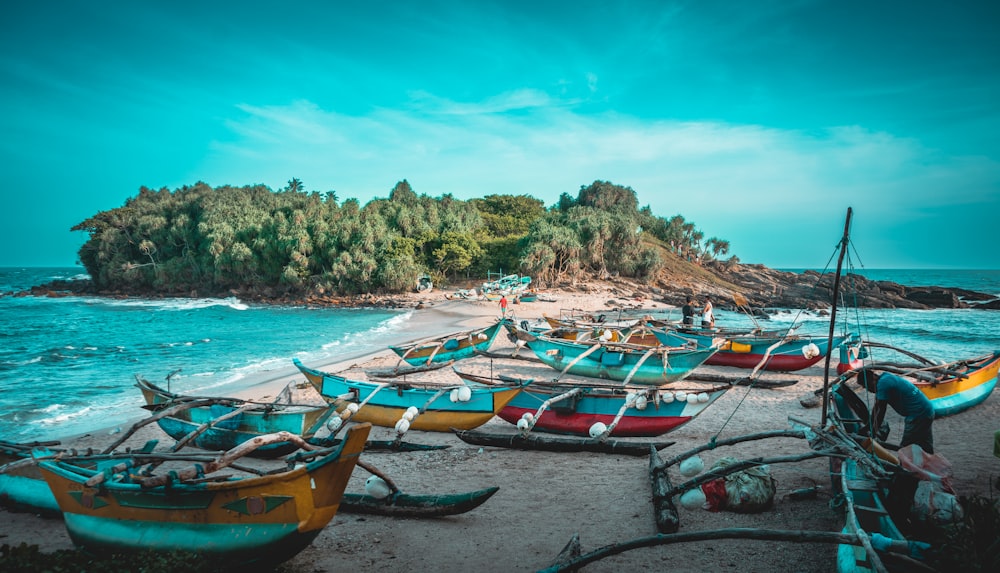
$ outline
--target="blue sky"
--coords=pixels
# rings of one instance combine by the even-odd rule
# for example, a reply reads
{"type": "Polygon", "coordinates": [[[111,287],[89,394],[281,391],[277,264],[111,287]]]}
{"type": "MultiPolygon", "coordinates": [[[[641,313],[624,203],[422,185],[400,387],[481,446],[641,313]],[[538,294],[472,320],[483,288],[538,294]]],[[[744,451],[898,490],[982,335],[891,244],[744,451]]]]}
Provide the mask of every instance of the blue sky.
{"type": "Polygon", "coordinates": [[[340,199],[386,197],[396,182],[406,178],[417,193],[466,199],[495,193],[530,194],[549,204],[599,179],[630,187],[658,216],[682,215],[710,237],[725,238],[742,261],[777,268],[826,266],[837,245],[847,207],[855,209],[852,236],[861,265],[870,268],[1000,268],[995,229],[1000,208],[1000,3],[917,1],[593,1],[209,2],[88,2],[11,0],[0,6],[0,170],[5,188],[0,218],[0,266],[72,265],[86,235],[68,229],[101,210],[119,207],[142,186],[172,189],[202,181],[213,186],[263,184],[278,190],[295,176],[311,191],[335,191],[340,199]]]}

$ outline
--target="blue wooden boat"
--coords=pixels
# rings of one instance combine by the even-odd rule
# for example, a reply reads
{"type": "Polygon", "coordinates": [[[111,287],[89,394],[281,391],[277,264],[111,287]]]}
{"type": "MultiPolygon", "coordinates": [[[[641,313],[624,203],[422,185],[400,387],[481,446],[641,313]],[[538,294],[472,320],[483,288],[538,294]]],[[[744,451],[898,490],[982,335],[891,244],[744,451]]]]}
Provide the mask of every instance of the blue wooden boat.
{"type": "Polygon", "coordinates": [[[293,362],[311,384],[344,416],[354,421],[368,422],[380,426],[399,429],[403,425],[407,429],[426,431],[450,432],[454,429],[468,430],[483,425],[494,417],[528,383],[492,386],[459,384],[453,385],[376,382],[356,380],[306,367],[296,357],[293,362]]]}
{"type": "Polygon", "coordinates": [[[34,462],[31,458],[23,458],[0,466],[0,505],[14,511],[22,511],[34,513],[46,517],[60,517],[61,513],[49,487],[43,479],[34,462]]]}
{"type": "MultiPolygon", "coordinates": [[[[837,572],[842,573],[871,573],[890,570],[883,561],[888,552],[899,553],[919,559],[929,545],[909,538],[901,529],[888,502],[894,474],[902,472],[895,454],[868,440],[864,440],[856,445],[847,455],[831,457],[831,474],[834,490],[842,494],[845,522],[842,532],[856,537],[862,542],[858,544],[839,544],[837,551],[837,572]]],[[[863,400],[842,382],[831,385],[828,409],[828,416],[832,426],[842,431],[841,436],[856,436],[869,418],[869,411],[863,400]]]]}
{"type": "Polygon", "coordinates": [[[705,347],[697,347],[688,343],[677,346],[662,345],[654,347],[622,343],[607,342],[600,339],[580,341],[568,340],[541,335],[526,335],[522,332],[518,335],[543,363],[561,372],[582,376],[615,380],[622,382],[657,386],[682,380],[719,350],[720,343],[705,347]]]}
{"type": "Polygon", "coordinates": [[[1000,368],[1000,351],[973,358],[942,364],[892,346],[868,341],[864,342],[858,338],[841,347],[840,360],[837,371],[842,374],[847,371],[864,367],[889,370],[906,378],[928,397],[933,407],[936,418],[957,414],[984,402],[996,387],[1000,368]],[[902,367],[898,364],[868,361],[870,348],[886,348],[903,354],[918,361],[915,365],[902,367]]]}
{"type": "Polygon", "coordinates": [[[933,380],[920,379],[914,381],[914,385],[929,398],[934,409],[936,417],[948,416],[962,412],[985,401],[997,384],[998,369],[1000,369],[1000,351],[996,351],[991,355],[958,363],[946,365],[947,370],[933,380]]]}
{"type": "Polygon", "coordinates": [[[146,477],[139,470],[143,462],[123,453],[105,461],[100,469],[90,469],[77,462],[87,459],[62,456],[36,458],[37,466],[56,499],[72,542],[81,549],[101,555],[142,551],[166,552],[173,551],[195,552],[225,565],[264,568],[284,562],[308,546],[337,513],[348,482],[371,428],[367,423],[353,426],[339,447],[296,455],[294,469],[245,477],[213,474],[239,459],[254,442],[248,442],[213,461],[175,470],[160,465],[158,475],[146,477]]]}
{"type": "Polygon", "coordinates": [[[491,346],[497,335],[505,325],[511,324],[511,320],[504,318],[487,327],[453,333],[425,340],[416,341],[401,345],[389,346],[401,359],[414,366],[436,363],[441,363],[470,357],[475,355],[477,351],[486,351],[491,346]]]}
{"type": "MultiPolygon", "coordinates": [[[[333,412],[329,406],[314,406],[287,404],[278,402],[263,403],[230,398],[210,398],[181,395],[167,391],[136,374],[136,385],[141,391],[149,409],[156,413],[170,410],[173,414],[157,417],[156,422],[167,435],[185,444],[211,451],[226,451],[258,436],[280,432],[287,432],[307,440],[313,437],[333,412]]],[[[250,455],[263,458],[272,458],[286,455],[299,448],[293,442],[267,444],[257,449],[250,455]]]]}
{"type": "MultiPolygon", "coordinates": [[[[672,345],[682,344],[686,341],[693,341],[700,346],[708,346],[722,342],[718,352],[712,355],[705,363],[709,365],[726,366],[747,369],[756,369],[759,365],[761,370],[787,372],[800,370],[814,365],[824,358],[829,347],[829,340],[826,336],[784,335],[773,333],[755,333],[736,335],[723,335],[687,330],[653,329],[661,344],[672,345]]],[[[854,335],[849,334],[833,337],[833,348],[838,347],[854,335]]]]}
{"type": "MultiPolygon", "coordinates": [[[[554,384],[535,381],[516,396],[498,413],[499,417],[516,426],[524,419],[531,420],[531,430],[551,433],[590,437],[595,426],[607,431],[607,436],[622,437],[652,437],[664,434],[688,422],[707,408],[726,392],[731,385],[702,388],[676,388],[664,389],[649,387],[624,388],[618,385],[604,385],[554,384]]],[[[455,370],[461,378],[469,382],[494,383],[491,379],[455,370]]]]}

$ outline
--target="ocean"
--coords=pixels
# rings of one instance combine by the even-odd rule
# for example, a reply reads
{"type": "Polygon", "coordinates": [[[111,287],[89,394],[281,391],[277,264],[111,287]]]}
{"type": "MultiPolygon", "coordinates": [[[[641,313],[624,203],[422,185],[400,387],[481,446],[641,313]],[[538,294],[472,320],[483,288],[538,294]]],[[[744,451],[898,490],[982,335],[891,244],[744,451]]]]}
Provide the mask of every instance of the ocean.
{"type": "MultiPolygon", "coordinates": [[[[385,349],[388,345],[432,334],[418,330],[411,311],[315,308],[247,304],[235,298],[124,300],[90,297],[50,298],[0,295],[0,439],[10,441],[55,440],[125,424],[143,416],[141,395],[134,386],[135,373],[160,384],[170,372],[181,371],[171,379],[171,391],[190,394],[227,395],[246,387],[260,372],[295,373],[290,361],[294,356],[311,365],[345,361],[385,349]]],[[[860,332],[868,339],[899,347],[936,360],[946,361],[982,355],[1000,349],[1000,311],[965,310],[898,310],[840,309],[836,331],[860,332]]],[[[871,279],[888,280],[911,286],[930,285],[965,288],[1000,296],[1000,271],[855,270],[871,279]]],[[[55,280],[83,276],[83,268],[0,268],[0,293],[15,292],[55,280]]],[[[789,309],[758,323],[768,329],[796,326],[799,333],[826,335],[829,329],[828,316],[789,309]]],[[[721,326],[741,326],[753,323],[746,315],[719,310],[716,323],[721,326]]]]}

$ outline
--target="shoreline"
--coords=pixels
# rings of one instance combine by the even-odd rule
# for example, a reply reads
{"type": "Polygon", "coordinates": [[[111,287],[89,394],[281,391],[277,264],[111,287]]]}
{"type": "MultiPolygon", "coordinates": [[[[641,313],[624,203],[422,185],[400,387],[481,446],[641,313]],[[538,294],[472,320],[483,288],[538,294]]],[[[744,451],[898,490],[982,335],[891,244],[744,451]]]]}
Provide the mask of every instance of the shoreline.
{"type": "MultiPolygon", "coordinates": [[[[457,330],[465,330],[487,325],[491,319],[499,316],[493,314],[495,304],[487,301],[462,301],[446,300],[435,302],[419,300],[416,304],[421,308],[411,308],[412,313],[406,324],[407,328],[385,339],[385,346],[379,350],[360,350],[335,359],[307,365],[324,371],[335,372],[347,371],[359,364],[376,360],[393,362],[396,356],[387,346],[408,342],[414,338],[408,332],[423,332],[428,334],[420,336],[441,336],[457,330]]],[[[271,401],[287,387],[305,379],[288,358],[287,366],[255,372],[233,381],[218,386],[211,396],[235,398],[254,401],[271,401]]],[[[90,431],[52,438],[53,440],[66,443],[88,443],[87,447],[100,447],[90,443],[97,439],[113,440],[116,434],[142,421],[145,417],[140,409],[127,423],[99,427],[90,431]]]]}
{"type": "MultiPolygon", "coordinates": [[[[402,491],[413,494],[441,494],[471,491],[492,486],[501,488],[486,504],[468,513],[441,519],[397,519],[340,512],[309,547],[286,564],[285,571],[339,571],[347,564],[357,573],[373,573],[388,570],[495,571],[533,571],[549,565],[573,534],[579,534],[584,551],[655,534],[648,458],[588,453],[565,454],[467,445],[450,433],[408,432],[406,441],[450,446],[445,450],[405,453],[364,452],[365,460],[393,478],[402,491]]],[[[658,438],[677,442],[661,453],[664,460],[716,439],[786,428],[791,417],[819,424],[820,408],[808,408],[799,401],[823,386],[823,368],[815,366],[795,373],[764,373],[766,379],[796,380],[794,385],[774,389],[733,387],[694,420],[658,438]]],[[[712,570],[781,571],[794,562],[799,573],[827,573],[835,560],[835,546],[804,543],[763,544],[746,539],[686,544],[682,552],[671,545],[632,551],[586,566],[588,573],[606,573],[663,566],[680,572],[712,570]]],[[[829,504],[833,497],[827,459],[769,466],[778,488],[773,507],[761,513],[745,514],[678,508],[683,532],[743,527],[800,530],[839,531],[843,520],[829,504]],[[816,488],[816,498],[796,500],[789,493],[805,488],[816,488]]],[[[962,414],[934,422],[935,446],[953,465],[956,489],[963,495],[987,495],[1000,469],[1000,459],[992,457],[992,435],[1000,415],[1000,398],[994,393],[982,404],[962,414]]],[[[499,317],[499,304],[487,301],[446,301],[439,292],[407,298],[414,309],[400,337],[414,339],[418,330],[442,334],[483,325],[499,317]]],[[[38,545],[42,552],[74,548],[61,521],[3,510],[0,526],[0,543],[38,545]]],[[[556,301],[512,304],[517,321],[574,308],[605,309],[615,296],[607,292],[561,293],[556,301]]],[[[724,456],[748,458],[797,454],[809,448],[802,440],[784,439],[703,452],[706,468],[724,456]]],[[[514,360],[477,357],[464,360],[462,369],[479,373],[500,371],[521,377],[552,377],[555,371],[546,366],[514,360]]],[[[377,351],[330,361],[319,368],[362,378],[367,370],[389,368],[399,360],[387,347],[377,351]]],[[[289,367],[261,373],[251,381],[243,378],[243,395],[253,398],[275,393],[300,376],[289,361],[289,367]]],[[[65,446],[105,448],[117,437],[98,430],[65,446]]],[[[128,441],[140,445],[144,439],[161,439],[161,448],[172,443],[154,423],[128,441]]],[[[448,380],[455,375],[448,368],[412,376],[430,382],[448,380]]],[[[514,432],[514,426],[496,417],[480,429],[489,432],[514,432]]],[[[363,492],[367,471],[354,471],[347,491],[363,492]]],[[[903,423],[890,409],[891,440],[898,439],[903,423]]],[[[393,428],[373,427],[371,439],[392,439],[393,428]]],[[[748,371],[709,366],[704,372],[734,376],[748,371]]],[[[507,337],[497,337],[497,351],[513,349],[507,337]]],[[[672,308],[658,303],[648,309],[661,312],[672,308]]],[[[676,485],[687,479],[675,473],[672,479],[676,485]]]]}

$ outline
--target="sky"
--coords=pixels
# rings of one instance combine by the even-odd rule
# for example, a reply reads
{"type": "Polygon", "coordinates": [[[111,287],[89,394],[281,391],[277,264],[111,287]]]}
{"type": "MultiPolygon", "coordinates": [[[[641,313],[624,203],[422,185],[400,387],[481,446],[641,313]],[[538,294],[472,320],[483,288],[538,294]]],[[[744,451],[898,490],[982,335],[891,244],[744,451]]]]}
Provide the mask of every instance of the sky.
{"type": "Polygon", "coordinates": [[[369,202],[405,179],[418,194],[468,199],[493,194],[531,194],[549,206],[598,180],[630,187],[657,217],[683,216],[705,235],[729,241],[731,255],[773,268],[826,268],[835,254],[849,206],[853,211],[851,238],[859,266],[870,268],[1000,268],[995,229],[1000,208],[1000,7],[996,1],[714,0],[591,1],[483,0],[238,2],[9,0],[0,5],[0,171],[4,190],[0,219],[0,266],[72,266],[87,235],[69,228],[102,211],[120,207],[142,187],[175,189],[202,181],[214,187],[262,184],[278,191],[296,177],[306,189],[369,202]]]}

